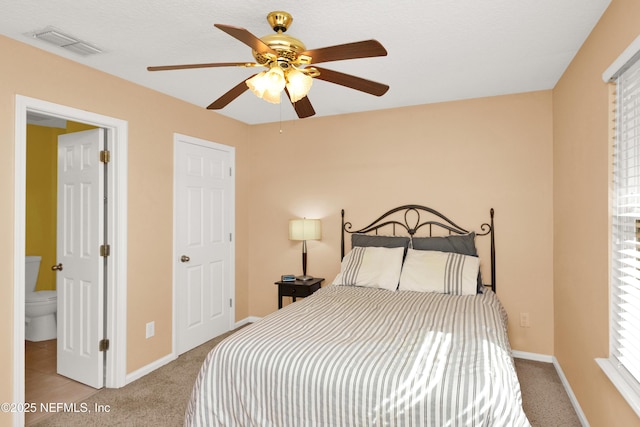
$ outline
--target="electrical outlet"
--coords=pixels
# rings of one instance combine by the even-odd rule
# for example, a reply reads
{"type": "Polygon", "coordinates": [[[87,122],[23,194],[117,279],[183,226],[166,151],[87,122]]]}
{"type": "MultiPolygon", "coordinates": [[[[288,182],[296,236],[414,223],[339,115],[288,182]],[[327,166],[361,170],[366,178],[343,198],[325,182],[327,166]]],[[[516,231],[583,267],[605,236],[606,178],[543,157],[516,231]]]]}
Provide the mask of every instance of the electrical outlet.
{"type": "Polygon", "coordinates": [[[155,332],[155,322],[153,321],[146,324],[146,337],[147,339],[154,336],[155,332]]]}
{"type": "Polygon", "coordinates": [[[526,328],[530,327],[530,320],[529,313],[523,312],[524,313],[520,313],[520,326],[526,328]]]}

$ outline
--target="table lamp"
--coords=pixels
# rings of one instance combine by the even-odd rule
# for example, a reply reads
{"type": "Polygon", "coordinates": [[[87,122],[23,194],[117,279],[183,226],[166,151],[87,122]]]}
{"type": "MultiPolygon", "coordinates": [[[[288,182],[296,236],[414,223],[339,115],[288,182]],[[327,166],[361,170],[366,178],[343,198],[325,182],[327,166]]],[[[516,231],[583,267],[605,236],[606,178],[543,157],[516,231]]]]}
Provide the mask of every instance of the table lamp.
{"type": "Polygon", "coordinates": [[[293,219],[289,221],[289,240],[298,241],[303,241],[302,252],[302,257],[303,275],[295,278],[303,281],[310,280],[314,277],[306,275],[307,261],[307,251],[306,240],[321,240],[321,221],[318,219],[308,219],[304,218],[302,219],[293,219]]]}

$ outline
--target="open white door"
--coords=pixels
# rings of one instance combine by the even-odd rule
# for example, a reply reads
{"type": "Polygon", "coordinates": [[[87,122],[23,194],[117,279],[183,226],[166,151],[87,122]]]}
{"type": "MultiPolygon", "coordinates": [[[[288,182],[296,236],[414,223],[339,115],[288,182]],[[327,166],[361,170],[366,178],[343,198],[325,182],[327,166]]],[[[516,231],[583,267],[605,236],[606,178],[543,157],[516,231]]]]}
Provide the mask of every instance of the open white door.
{"type": "Polygon", "coordinates": [[[175,252],[175,278],[174,289],[176,301],[176,352],[181,354],[229,330],[232,310],[233,272],[233,260],[232,229],[234,206],[232,166],[233,162],[232,152],[220,145],[183,136],[177,136],[175,143],[175,252]]]}
{"type": "Polygon", "coordinates": [[[100,247],[103,242],[104,222],[104,164],[100,162],[100,153],[105,143],[105,132],[102,128],[87,131],[61,135],[58,140],[58,184],[57,233],[57,294],[58,303],[57,320],[57,372],[62,375],[95,388],[102,388],[104,384],[104,353],[100,351],[99,345],[103,335],[104,308],[103,285],[104,261],[100,254],[100,247]]]}

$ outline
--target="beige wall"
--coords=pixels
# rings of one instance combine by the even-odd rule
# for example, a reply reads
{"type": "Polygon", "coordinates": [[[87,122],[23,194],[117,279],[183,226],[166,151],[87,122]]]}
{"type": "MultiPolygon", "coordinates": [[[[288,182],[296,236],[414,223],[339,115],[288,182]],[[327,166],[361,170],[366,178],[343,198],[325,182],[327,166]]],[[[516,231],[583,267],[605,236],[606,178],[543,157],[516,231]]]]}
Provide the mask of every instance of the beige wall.
{"type": "MultiPolygon", "coordinates": [[[[237,226],[236,317],[242,319],[249,315],[247,301],[247,262],[245,212],[248,208],[247,153],[247,125],[202,109],[0,36],[0,52],[5,59],[0,66],[0,153],[0,234],[0,369],[0,402],[12,401],[13,327],[14,153],[15,94],[19,94],[125,120],[129,123],[128,218],[127,372],[131,372],[171,353],[172,285],[172,241],[173,133],[177,132],[236,147],[237,174],[236,191],[237,226]],[[148,340],[144,337],[145,323],[155,319],[156,335],[148,340]]],[[[10,414],[0,414],[0,425],[9,424],[10,414]]]]}
{"type": "Polygon", "coordinates": [[[601,77],[603,72],[640,33],[640,3],[634,0],[614,0],[554,90],[553,104],[554,114],[554,250],[555,354],[592,426],[626,425],[640,425],[640,421],[596,364],[594,358],[608,356],[609,307],[608,282],[609,235],[608,220],[609,147],[608,142],[608,89],[601,77]]]}
{"type": "MultiPolygon", "coordinates": [[[[309,274],[332,281],[339,269],[340,209],[345,208],[348,219],[357,227],[366,225],[386,210],[402,204],[424,204],[441,211],[463,226],[476,229],[489,219],[490,207],[496,210],[497,291],[510,316],[509,330],[512,347],[517,350],[553,355],[552,218],[552,135],[551,91],[530,93],[323,118],[313,118],[283,124],[281,134],[279,124],[255,126],[250,129],[251,151],[250,161],[252,206],[249,216],[251,243],[249,247],[249,308],[253,315],[264,316],[277,308],[277,295],[273,282],[285,273],[301,274],[301,243],[288,241],[287,220],[296,217],[315,217],[323,219],[323,240],[308,242],[309,274]],[[519,312],[529,312],[531,328],[519,328],[519,312]]],[[[488,263],[488,242],[486,238],[481,254],[488,263]]]]}

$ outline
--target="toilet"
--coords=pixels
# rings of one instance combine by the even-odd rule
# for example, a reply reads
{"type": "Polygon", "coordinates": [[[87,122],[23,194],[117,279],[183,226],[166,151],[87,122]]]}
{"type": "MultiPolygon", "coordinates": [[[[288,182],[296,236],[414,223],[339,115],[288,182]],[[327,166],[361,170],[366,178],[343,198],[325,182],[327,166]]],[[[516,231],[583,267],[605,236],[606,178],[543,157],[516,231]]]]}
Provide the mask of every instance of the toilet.
{"type": "Polygon", "coordinates": [[[41,256],[26,256],[25,263],[25,339],[29,341],[43,341],[57,338],[56,312],[57,310],[57,292],[53,290],[35,291],[36,287],[41,259],[41,256]]]}

